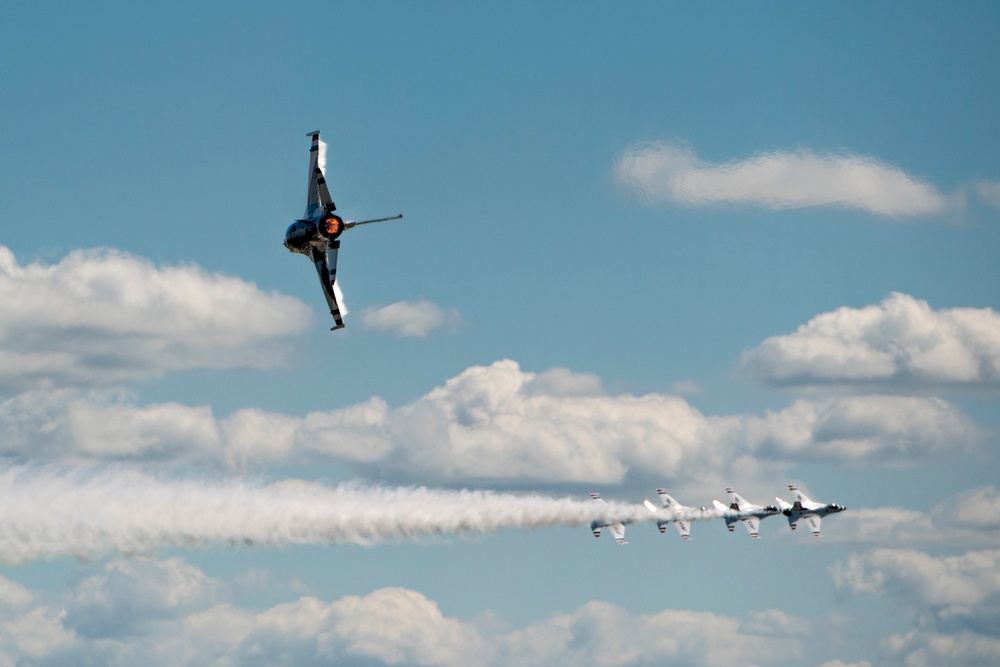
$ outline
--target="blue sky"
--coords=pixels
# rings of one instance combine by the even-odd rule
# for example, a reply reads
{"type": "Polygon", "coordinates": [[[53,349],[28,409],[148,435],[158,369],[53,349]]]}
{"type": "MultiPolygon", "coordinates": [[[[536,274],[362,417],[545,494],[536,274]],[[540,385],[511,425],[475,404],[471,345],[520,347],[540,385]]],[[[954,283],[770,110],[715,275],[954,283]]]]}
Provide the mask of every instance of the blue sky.
{"type": "Polygon", "coordinates": [[[175,664],[805,665],[992,664],[1000,661],[997,391],[1000,386],[1000,164],[998,52],[1000,12],[993,3],[762,4],[436,3],[129,4],[8,6],[0,19],[0,217],[0,487],[0,662],[15,664],[133,664],[137,655],[175,664]],[[590,490],[635,510],[661,486],[685,504],[710,506],[731,485],[757,504],[788,496],[787,483],[851,509],[823,522],[823,540],[789,530],[783,517],[764,520],[759,541],[718,521],[695,522],[690,543],[645,521],[628,527],[626,547],[587,530],[590,490]],[[339,267],[348,327],[332,335],[312,267],[280,246],[285,228],[304,208],[309,131],[320,129],[328,146],[327,178],[340,212],[356,220],[403,213],[404,220],[346,233],[339,267]]]}

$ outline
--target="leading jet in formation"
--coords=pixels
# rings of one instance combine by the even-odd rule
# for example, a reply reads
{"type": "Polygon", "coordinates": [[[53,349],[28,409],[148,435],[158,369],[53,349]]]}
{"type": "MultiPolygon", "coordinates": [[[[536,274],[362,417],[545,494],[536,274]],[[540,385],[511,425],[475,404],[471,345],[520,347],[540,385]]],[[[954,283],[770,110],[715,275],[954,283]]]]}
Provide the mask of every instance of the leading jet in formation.
{"type": "Polygon", "coordinates": [[[337,259],[340,246],[339,236],[348,229],[361,225],[400,219],[403,215],[362,221],[346,221],[334,213],[336,207],[331,197],[325,178],[325,160],[326,144],[320,140],[320,131],[308,133],[312,140],[310,152],[307,204],[303,218],[296,220],[286,231],[284,245],[288,250],[308,256],[316,268],[326,300],[335,324],[331,331],[345,327],[340,304],[342,300],[336,278],[337,259]]]}
{"type": "Polygon", "coordinates": [[[790,504],[780,498],[776,498],[779,508],[788,519],[789,525],[792,530],[796,529],[798,520],[804,520],[810,529],[813,537],[822,537],[820,531],[821,519],[825,516],[843,511],[846,507],[833,503],[827,504],[814,501],[809,498],[794,485],[787,486],[795,498],[795,503],[790,504]]]}
{"type": "Polygon", "coordinates": [[[712,501],[717,510],[725,512],[724,516],[728,530],[733,533],[735,521],[743,521],[752,539],[758,539],[760,520],[767,517],[778,513],[779,509],[775,506],[761,506],[750,503],[743,498],[730,487],[725,490],[731,495],[731,501],[729,507],[716,500],[712,501]]]}

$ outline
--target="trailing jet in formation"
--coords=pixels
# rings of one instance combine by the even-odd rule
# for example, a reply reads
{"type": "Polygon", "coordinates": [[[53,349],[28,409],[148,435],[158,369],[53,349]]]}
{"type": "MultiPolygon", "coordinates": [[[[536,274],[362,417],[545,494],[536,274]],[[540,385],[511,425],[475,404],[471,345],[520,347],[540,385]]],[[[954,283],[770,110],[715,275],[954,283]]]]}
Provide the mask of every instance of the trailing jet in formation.
{"type": "Polygon", "coordinates": [[[825,504],[811,500],[794,485],[788,485],[789,489],[795,498],[795,502],[790,504],[780,498],[776,498],[779,508],[787,518],[791,529],[795,530],[800,519],[804,520],[809,527],[813,537],[821,537],[820,528],[822,517],[843,511],[847,508],[835,503],[825,504]]]}
{"type": "Polygon", "coordinates": [[[712,501],[717,510],[725,512],[724,516],[728,530],[733,533],[735,521],[743,521],[752,539],[758,539],[760,520],[764,518],[778,513],[779,509],[773,505],[765,507],[748,502],[737,493],[730,487],[725,488],[731,497],[731,501],[729,507],[716,500],[712,501]]]}
{"type": "Polygon", "coordinates": [[[347,229],[364,224],[400,219],[402,215],[392,217],[361,221],[346,221],[334,213],[336,206],[332,200],[325,178],[325,154],[326,144],[320,140],[320,131],[315,131],[306,135],[312,137],[310,152],[309,175],[307,194],[307,204],[304,217],[295,221],[286,231],[284,245],[288,250],[308,256],[317,270],[325,297],[335,324],[331,330],[336,330],[344,327],[340,304],[339,287],[336,282],[337,257],[340,246],[339,236],[347,229]]]}
{"type": "MultiPolygon", "coordinates": [[[[825,504],[812,501],[793,485],[788,486],[797,500],[791,504],[777,497],[778,506],[763,506],[750,503],[729,487],[725,488],[730,497],[730,505],[714,500],[714,510],[683,505],[662,489],[656,489],[663,509],[648,500],[644,500],[644,505],[655,516],[659,532],[664,533],[668,524],[674,523],[682,539],[686,541],[690,539],[691,522],[695,520],[708,520],[721,517],[725,522],[729,531],[733,533],[736,522],[744,522],[751,538],[758,539],[760,522],[764,518],[781,513],[787,517],[791,528],[795,530],[798,521],[803,518],[812,531],[813,536],[820,537],[820,523],[823,516],[843,511],[846,507],[834,503],[825,504]]],[[[633,517],[620,520],[610,518],[592,521],[591,528],[595,537],[599,537],[603,528],[608,528],[619,544],[628,544],[624,539],[625,526],[637,519],[633,517]]],[[[598,493],[591,493],[592,500],[605,502],[598,493]]]]}
{"type": "MultiPolygon", "coordinates": [[[[676,528],[682,539],[686,541],[690,539],[690,532],[691,520],[698,508],[687,506],[680,503],[662,489],[657,489],[657,493],[662,503],[662,507],[672,514],[674,518],[657,518],[657,525],[660,532],[664,533],[669,523],[674,523],[676,528]]],[[[647,500],[643,502],[649,510],[655,514],[659,515],[659,511],[654,504],[647,500]]],[[[706,508],[700,507],[702,513],[706,508]]]]}
{"type": "MultiPolygon", "coordinates": [[[[625,530],[625,523],[619,521],[604,523],[595,520],[591,524],[591,529],[595,537],[599,538],[601,533],[601,529],[607,527],[611,532],[617,543],[621,545],[627,544],[624,538],[625,530]]],[[[597,493],[590,493],[591,497],[594,501],[605,503],[604,499],[597,493]]]]}

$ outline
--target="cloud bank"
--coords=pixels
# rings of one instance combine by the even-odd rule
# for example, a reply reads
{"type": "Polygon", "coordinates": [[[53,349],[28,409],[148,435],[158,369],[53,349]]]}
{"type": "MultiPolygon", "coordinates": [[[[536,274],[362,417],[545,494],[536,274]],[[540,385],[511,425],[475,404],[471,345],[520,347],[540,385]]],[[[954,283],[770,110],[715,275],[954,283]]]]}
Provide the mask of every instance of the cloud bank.
{"type": "Polygon", "coordinates": [[[742,355],[741,363],[760,381],[773,385],[882,384],[904,387],[935,386],[1000,388],[1000,314],[989,308],[958,308],[933,310],[927,302],[905,294],[893,293],[879,304],[858,309],[845,307],[818,315],[791,334],[772,337],[742,355]]]}
{"type": "Polygon", "coordinates": [[[307,596],[261,609],[241,608],[230,601],[226,585],[179,559],[154,560],[137,558],[110,562],[82,578],[61,595],[38,595],[0,576],[0,664],[46,664],[163,665],[418,665],[443,667],[528,665],[622,667],[626,665],[682,664],[691,667],[728,667],[734,664],[776,665],[801,664],[812,630],[811,624],[777,609],[749,613],[744,619],[706,612],[669,610],[639,615],[605,602],[591,602],[569,612],[556,614],[521,627],[511,627],[501,619],[464,619],[445,615],[437,603],[418,592],[403,588],[381,588],[363,596],[349,595],[330,601],[307,596]]]}
{"type": "Polygon", "coordinates": [[[697,479],[696,491],[715,484],[720,490],[737,476],[782,485],[786,468],[800,462],[907,465],[946,453],[972,450],[983,436],[980,428],[956,406],[936,398],[889,396],[843,397],[819,400],[798,400],[783,410],[757,415],[705,416],[681,397],[659,394],[606,394],[595,377],[556,368],[542,373],[525,372],[515,361],[503,360],[487,366],[472,366],[410,404],[391,409],[379,396],[349,407],[297,417],[248,407],[219,420],[208,407],[170,403],[138,406],[114,396],[68,392],[29,392],[0,403],[0,454],[31,460],[209,460],[240,471],[278,463],[303,465],[326,461],[346,464],[359,476],[402,483],[498,485],[539,485],[561,483],[670,485],[679,492],[697,479]]]}
{"type": "Polygon", "coordinates": [[[404,337],[425,337],[434,330],[443,329],[453,329],[461,323],[461,318],[457,310],[443,308],[432,302],[424,300],[402,301],[378,308],[366,308],[360,319],[364,327],[374,331],[404,337]]]}
{"type": "Polygon", "coordinates": [[[901,635],[894,635],[882,640],[882,650],[891,658],[914,665],[997,664],[1000,658],[1000,550],[971,551],[961,555],[937,557],[909,549],[877,549],[867,554],[850,556],[846,561],[838,562],[831,570],[836,587],[851,593],[885,597],[918,610],[917,629],[901,635]]]}
{"type": "Polygon", "coordinates": [[[932,185],[922,182],[903,171],[871,157],[848,154],[821,154],[806,150],[762,153],[746,159],[714,164],[701,160],[691,149],[662,142],[655,142],[628,149],[616,162],[616,175],[619,183],[631,189],[648,202],[668,202],[691,207],[720,205],[757,206],[773,210],[784,210],[815,206],[835,206],[865,211],[875,215],[898,218],[941,214],[952,208],[952,202],[932,185]]]}
{"type": "Polygon", "coordinates": [[[157,376],[169,371],[197,368],[222,369],[276,367],[288,362],[278,342],[303,330],[310,320],[309,308],[292,297],[260,291],[255,285],[234,277],[209,272],[192,265],[159,267],[143,259],[116,250],[73,251],[54,266],[37,263],[21,266],[8,248],[0,247],[0,390],[106,385],[157,376]]]}

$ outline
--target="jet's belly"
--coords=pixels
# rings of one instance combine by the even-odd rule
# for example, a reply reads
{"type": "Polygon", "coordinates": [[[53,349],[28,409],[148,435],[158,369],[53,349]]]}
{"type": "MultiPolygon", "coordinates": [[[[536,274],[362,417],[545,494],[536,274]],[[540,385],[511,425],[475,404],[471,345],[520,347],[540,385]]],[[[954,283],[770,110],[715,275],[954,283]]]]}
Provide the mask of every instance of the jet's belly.
{"type": "Polygon", "coordinates": [[[306,254],[310,253],[310,247],[321,247],[325,245],[325,240],[319,233],[316,221],[308,220],[299,220],[292,224],[286,231],[284,245],[291,251],[306,254]]]}

